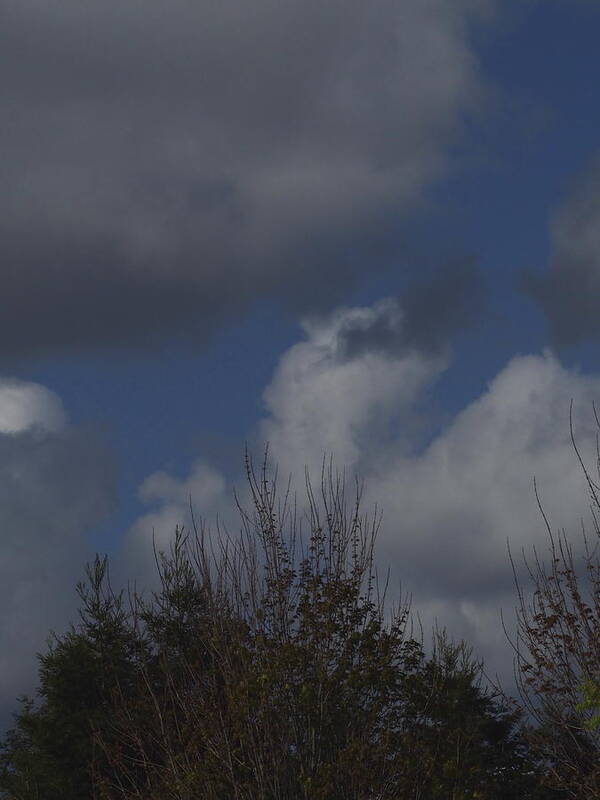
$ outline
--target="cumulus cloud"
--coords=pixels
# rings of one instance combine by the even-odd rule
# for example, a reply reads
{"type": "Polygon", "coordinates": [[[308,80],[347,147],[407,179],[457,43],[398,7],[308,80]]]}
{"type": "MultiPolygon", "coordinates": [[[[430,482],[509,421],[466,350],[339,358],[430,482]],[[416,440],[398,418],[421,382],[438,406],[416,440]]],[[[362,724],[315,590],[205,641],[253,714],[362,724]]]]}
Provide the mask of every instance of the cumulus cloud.
{"type": "Polygon", "coordinates": [[[31,692],[36,684],[35,652],[45,650],[45,642],[50,629],[63,630],[68,619],[76,618],[77,599],[74,589],[91,554],[84,533],[100,523],[115,506],[115,471],[111,456],[106,446],[95,433],[67,425],[60,397],[41,385],[4,379],[0,383],[0,592],[0,673],[2,677],[2,695],[0,699],[0,728],[9,723],[9,711],[15,710],[15,697],[22,692],[31,692]]]}
{"type": "Polygon", "coordinates": [[[581,518],[590,523],[586,486],[572,447],[568,419],[570,400],[575,399],[578,442],[592,465],[595,442],[592,403],[600,391],[600,379],[567,371],[549,351],[541,356],[516,357],[499,373],[482,396],[466,407],[421,455],[400,460],[383,473],[370,476],[371,492],[384,507],[386,520],[380,543],[384,557],[392,559],[426,615],[428,607],[439,615],[440,620],[478,645],[494,661],[509,659],[499,617],[502,606],[509,620],[515,604],[512,575],[507,556],[508,539],[520,565],[522,547],[531,556],[534,546],[547,553],[546,531],[535,500],[533,478],[537,480],[541,501],[555,531],[564,528],[578,538],[581,518]]]}
{"type": "Polygon", "coordinates": [[[198,461],[193,465],[187,478],[181,480],[163,471],[152,473],[141,485],[138,493],[139,499],[151,509],[139,518],[125,535],[114,572],[117,585],[124,585],[130,580],[140,579],[142,591],[157,584],[157,577],[154,551],[168,553],[176,528],[191,530],[195,521],[208,520],[213,521],[219,514],[229,520],[233,510],[229,505],[232,499],[227,496],[225,479],[219,472],[203,461],[198,461]]]}
{"type": "MultiPolygon", "coordinates": [[[[500,612],[503,608],[509,628],[516,600],[507,549],[508,539],[519,565],[522,547],[530,554],[535,545],[543,557],[547,550],[546,532],[535,498],[532,480],[536,477],[542,502],[555,531],[562,527],[579,537],[581,519],[590,523],[587,488],[571,444],[569,421],[570,398],[575,400],[575,433],[585,458],[594,465],[596,431],[591,402],[600,395],[600,378],[565,369],[552,352],[512,358],[481,395],[466,406],[424,447],[414,435],[414,421],[425,394],[450,362],[450,355],[395,346],[402,339],[403,310],[397,301],[388,299],[370,307],[340,309],[321,322],[304,323],[304,339],[283,354],[264,395],[267,414],[255,438],[269,441],[272,462],[277,463],[282,481],[292,472],[297,490],[302,493],[305,464],[317,480],[324,454],[331,453],[350,479],[355,472],[366,480],[365,509],[376,505],[384,511],[378,550],[380,567],[391,566],[404,591],[410,592],[426,633],[436,621],[456,636],[464,636],[508,682],[511,678],[511,653],[502,630],[500,612]],[[378,348],[357,348],[350,352],[343,344],[351,330],[366,332],[377,329],[378,348]]],[[[152,477],[144,489],[160,506],[144,523],[146,545],[150,525],[171,536],[174,522],[181,522],[189,494],[198,493],[198,511],[210,521],[217,507],[233,509],[225,482],[204,464],[182,483],[165,474],[152,477]]]]}
{"type": "Polygon", "coordinates": [[[598,299],[600,295],[600,158],[596,158],[577,182],[573,190],[555,216],[551,225],[552,249],[550,271],[543,275],[527,273],[524,277],[525,290],[539,302],[547,316],[554,341],[560,345],[570,345],[587,338],[598,338],[600,334],[600,318],[598,314],[598,299]]]}
{"type": "MultiPolygon", "coordinates": [[[[387,298],[369,307],[341,308],[328,315],[302,322],[304,338],[283,354],[263,398],[267,415],[252,436],[260,450],[266,442],[284,480],[292,472],[301,490],[306,465],[314,477],[319,473],[325,453],[334,454],[337,461],[350,469],[364,469],[370,453],[377,458],[397,419],[418,421],[414,403],[421,392],[448,364],[448,350],[424,355],[409,345],[411,336],[406,327],[404,311],[397,299],[387,298]],[[361,346],[347,347],[354,337],[362,337],[361,346]],[[375,340],[373,347],[365,345],[368,337],[375,340]]],[[[227,529],[234,534],[239,525],[239,517],[224,477],[204,461],[198,461],[184,480],[163,472],[151,474],[139,489],[140,500],[153,507],[133,525],[125,538],[119,560],[121,574],[124,580],[134,574],[148,586],[153,583],[155,570],[152,548],[153,537],[158,550],[167,550],[176,526],[191,526],[190,502],[197,516],[211,522],[218,514],[227,529]]],[[[411,447],[413,435],[394,431],[395,446],[411,447]]],[[[249,505],[244,476],[237,481],[236,490],[243,505],[249,505]]]]}
{"type": "MultiPolygon", "coordinates": [[[[542,501],[555,530],[564,527],[578,537],[582,518],[590,523],[586,486],[572,447],[569,428],[569,400],[575,399],[577,439],[590,464],[594,464],[595,428],[591,402],[600,395],[600,378],[566,370],[549,350],[542,355],[514,357],[481,395],[460,412],[424,450],[409,446],[412,420],[425,392],[448,362],[416,352],[399,358],[393,348],[385,354],[364,351],[339,364],[331,355],[331,338],[319,341],[320,330],[285,354],[265,394],[269,413],[260,431],[270,442],[273,460],[301,477],[304,463],[317,470],[325,450],[336,455],[339,464],[358,472],[366,481],[365,503],[383,508],[384,517],[379,540],[380,564],[393,566],[394,575],[411,594],[426,630],[436,621],[457,636],[464,636],[497,668],[510,678],[510,655],[500,623],[501,606],[510,620],[515,603],[513,579],[507,552],[508,539],[519,563],[521,550],[546,552],[546,531],[534,496],[533,481],[536,477],[542,501]]],[[[350,310],[339,315],[337,330],[351,323],[366,328],[368,318],[391,317],[389,302],[370,309],[350,310]]]]}
{"type": "Polygon", "coordinates": [[[305,464],[315,475],[325,453],[334,453],[337,460],[350,468],[364,468],[365,459],[377,457],[397,422],[403,419],[402,432],[396,438],[396,446],[406,448],[412,439],[407,431],[409,420],[416,421],[415,400],[426,386],[448,365],[448,353],[426,354],[406,346],[403,310],[397,300],[389,298],[371,307],[340,309],[321,321],[303,323],[306,339],[295,345],[282,356],[271,381],[263,394],[268,415],[261,424],[259,439],[269,442],[273,455],[284,471],[302,475],[305,464]]]}
{"type": "Polygon", "coordinates": [[[258,297],[279,296],[306,308],[332,299],[361,267],[361,253],[388,240],[403,212],[444,169],[448,147],[460,132],[464,115],[476,107],[482,88],[470,37],[471,25],[489,5],[488,0],[376,0],[366,4],[357,0],[286,2],[225,0],[218,3],[177,0],[167,7],[155,0],[82,4],[73,0],[24,0],[4,6],[0,78],[5,123],[0,133],[3,161],[0,185],[0,273],[4,301],[0,313],[0,348],[10,355],[125,342],[147,347],[167,336],[200,335],[258,297]]]}
{"type": "Polygon", "coordinates": [[[40,428],[46,431],[59,431],[65,426],[66,418],[62,402],[58,396],[40,384],[20,381],[13,379],[0,379],[0,434],[14,434],[35,428],[40,428]]]}

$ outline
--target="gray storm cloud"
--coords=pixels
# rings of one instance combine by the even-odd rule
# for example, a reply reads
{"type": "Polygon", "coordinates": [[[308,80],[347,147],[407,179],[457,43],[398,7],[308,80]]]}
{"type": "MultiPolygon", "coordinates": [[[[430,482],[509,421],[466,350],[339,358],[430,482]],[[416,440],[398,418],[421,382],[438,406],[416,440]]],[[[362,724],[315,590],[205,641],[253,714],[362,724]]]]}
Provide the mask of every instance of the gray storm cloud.
{"type": "Polygon", "coordinates": [[[0,602],[3,611],[0,623],[0,674],[2,678],[0,697],[0,730],[8,725],[17,695],[34,690],[36,670],[35,652],[44,651],[49,629],[64,630],[68,620],[75,620],[77,613],[75,583],[83,577],[83,566],[92,554],[84,534],[101,522],[114,508],[116,498],[114,462],[106,445],[94,432],[68,425],[60,399],[53,392],[38,384],[3,379],[0,383],[0,602]]]}
{"type": "Polygon", "coordinates": [[[399,299],[387,299],[376,307],[375,312],[358,318],[352,317],[342,323],[337,334],[338,349],[342,358],[351,359],[364,352],[381,353],[400,356],[412,349],[423,353],[434,354],[444,352],[455,335],[476,322],[482,316],[484,297],[481,275],[474,264],[469,261],[437,269],[428,282],[417,282],[409,286],[399,299]]]}
{"type": "Polygon", "coordinates": [[[598,312],[598,302],[600,298],[600,160],[598,156],[579,178],[563,205],[554,216],[551,225],[552,250],[550,268],[546,274],[525,274],[524,279],[525,290],[539,302],[547,317],[554,342],[559,345],[570,345],[586,339],[597,339],[600,335],[600,316],[598,312]]]}
{"type": "Polygon", "coordinates": [[[57,349],[121,343],[152,347],[167,335],[204,336],[222,320],[262,296],[278,297],[302,307],[331,302],[361,270],[361,254],[389,239],[403,213],[445,167],[447,148],[460,132],[464,114],[475,108],[481,92],[478,66],[469,41],[471,24],[489,4],[483,0],[409,0],[269,2],[175,0],[167,5],[158,0],[88,3],[71,0],[23,0],[3,6],[0,87],[3,98],[0,180],[0,351],[18,355],[57,349]]]}

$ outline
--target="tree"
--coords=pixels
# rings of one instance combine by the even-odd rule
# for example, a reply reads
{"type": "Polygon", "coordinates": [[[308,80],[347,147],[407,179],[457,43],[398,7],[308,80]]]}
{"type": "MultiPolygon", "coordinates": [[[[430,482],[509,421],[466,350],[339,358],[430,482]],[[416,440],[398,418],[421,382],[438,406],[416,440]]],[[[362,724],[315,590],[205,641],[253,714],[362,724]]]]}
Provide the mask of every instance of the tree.
{"type": "Polygon", "coordinates": [[[521,726],[522,711],[500,691],[484,686],[483,666],[464,642],[452,643],[444,633],[436,634],[433,652],[414,686],[417,708],[423,704],[422,693],[426,692],[430,700],[425,718],[415,719],[410,727],[409,737],[417,742],[416,758],[421,770],[429,774],[422,797],[433,798],[508,800],[515,798],[547,798],[547,793],[541,793],[541,766],[532,756],[521,726]]]}
{"type": "MultiPolygon", "coordinates": [[[[268,480],[266,462],[258,478],[248,460],[248,478],[253,500],[252,514],[241,508],[243,531],[237,542],[221,540],[220,555],[210,562],[203,537],[177,538],[169,559],[162,558],[161,575],[179,584],[195,570],[210,611],[201,635],[202,656],[185,654],[174,676],[172,658],[165,662],[164,679],[156,689],[147,668],[144,682],[156,713],[155,731],[161,731],[162,760],[151,754],[157,743],[139,739],[135,762],[145,762],[155,796],[252,797],[365,797],[377,787],[395,787],[405,778],[406,767],[388,757],[393,739],[400,736],[403,718],[402,684],[423,662],[419,644],[404,635],[409,610],[404,606],[384,625],[384,594],[378,597],[372,559],[377,522],[361,516],[359,490],[349,514],[342,480],[331,472],[323,477],[319,504],[307,481],[309,537],[302,542],[296,511],[287,492],[280,504],[275,483],[268,480]],[[173,713],[178,725],[165,723],[173,713]]],[[[121,723],[121,741],[132,741],[137,730],[123,704],[114,713],[121,723]]],[[[125,761],[118,761],[124,772],[120,796],[136,797],[125,761]]],[[[116,763],[111,747],[105,748],[110,759],[116,763]]]]}
{"type": "Polygon", "coordinates": [[[61,638],[51,633],[46,654],[38,656],[40,685],[38,695],[41,701],[37,706],[32,698],[23,697],[15,726],[7,735],[0,752],[0,788],[15,800],[38,798],[49,800],[64,798],[91,798],[93,782],[91,768],[92,762],[101,770],[101,759],[94,751],[94,731],[106,726],[111,693],[117,685],[123,687],[130,682],[136,655],[122,596],[116,596],[110,588],[107,572],[107,560],[96,557],[94,564],[86,569],[89,584],[79,583],[77,589],[82,603],[79,628],[72,627],[61,638]]]}
{"type": "MultiPolygon", "coordinates": [[[[564,796],[575,798],[600,798],[600,732],[598,728],[600,659],[600,565],[596,544],[583,533],[583,552],[576,557],[573,546],[564,532],[554,534],[539,500],[536,485],[536,498],[548,532],[551,557],[547,564],[535,552],[532,564],[526,561],[532,591],[526,591],[516,578],[516,570],[513,564],[518,595],[518,637],[515,647],[521,695],[526,708],[537,725],[530,733],[531,744],[547,764],[548,785],[563,792],[564,796]]],[[[572,444],[590,492],[594,539],[600,535],[597,513],[600,509],[599,486],[592,478],[583,460],[574,437],[571,404],[570,425],[572,444]]]]}
{"type": "Polygon", "coordinates": [[[259,472],[246,460],[251,509],[240,508],[242,531],[235,539],[222,529],[211,539],[203,525],[177,532],[168,554],[156,554],[161,587],[147,600],[133,592],[128,612],[108,582],[105,559],[88,568],[88,586],[78,586],[84,605],[81,623],[41,657],[39,709],[27,700],[2,750],[5,766],[3,787],[11,798],[103,798],[239,800],[421,798],[432,800],[535,798],[536,770],[520,735],[518,714],[483,688],[481,666],[466,647],[439,634],[430,656],[412,635],[408,602],[389,608],[373,562],[379,517],[362,514],[360,485],[348,498],[343,477],[331,467],[323,470],[318,493],[306,479],[306,512],[300,513],[289,487],[281,494],[265,459],[259,472]]]}
{"type": "MultiPolygon", "coordinates": [[[[171,575],[186,574],[191,562],[212,608],[204,626],[202,653],[210,653],[209,662],[186,660],[182,683],[169,683],[166,695],[152,690],[152,681],[145,682],[157,713],[156,729],[165,730],[164,721],[172,710],[179,724],[163,742],[169,758],[154,761],[141,746],[137,756],[153,775],[152,797],[261,798],[422,798],[438,799],[536,797],[537,769],[520,734],[518,713],[481,687],[481,668],[464,644],[454,645],[444,636],[438,637],[433,655],[427,658],[421,643],[410,636],[408,607],[405,602],[386,618],[385,588],[380,592],[374,565],[374,547],[379,519],[362,516],[360,486],[348,505],[343,478],[332,471],[323,472],[318,496],[306,478],[307,512],[303,521],[289,490],[279,497],[275,480],[269,480],[266,462],[258,476],[248,460],[247,473],[253,504],[251,513],[240,507],[243,528],[240,539],[222,538],[217,560],[207,560],[204,533],[192,538],[192,550],[176,545],[169,561],[171,575]],[[308,523],[307,539],[303,539],[302,521],[308,523]]],[[[122,717],[124,741],[133,738],[125,713],[122,717]]],[[[126,789],[112,798],[142,796],[126,789]]]]}

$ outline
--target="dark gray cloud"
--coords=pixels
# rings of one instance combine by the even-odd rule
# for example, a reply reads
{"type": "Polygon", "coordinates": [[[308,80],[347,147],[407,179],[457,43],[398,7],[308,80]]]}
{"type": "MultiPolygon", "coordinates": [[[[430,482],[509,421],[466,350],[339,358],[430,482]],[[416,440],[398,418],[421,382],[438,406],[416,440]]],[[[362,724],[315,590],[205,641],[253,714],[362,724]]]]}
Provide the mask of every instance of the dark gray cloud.
{"type": "Polygon", "coordinates": [[[77,609],[76,582],[83,577],[83,566],[93,553],[84,533],[93,529],[114,509],[116,501],[116,475],[114,459],[102,438],[96,432],[65,425],[60,399],[40,385],[3,380],[0,389],[0,502],[0,666],[3,687],[0,693],[0,732],[10,721],[10,713],[16,709],[16,697],[24,692],[31,693],[35,689],[37,668],[35,653],[45,650],[46,639],[51,629],[63,631],[69,620],[76,621],[77,609]]]}
{"type": "Polygon", "coordinates": [[[444,168],[446,146],[460,130],[463,114],[477,104],[480,90],[477,65],[470,47],[469,26],[488,0],[434,0],[301,2],[176,0],[167,6],[158,0],[83,3],[72,0],[14,1],[4,4],[0,40],[0,91],[3,101],[0,177],[0,353],[21,354],[66,347],[128,343],[151,346],[168,334],[204,336],[219,321],[261,296],[276,296],[308,306],[331,300],[361,268],[350,254],[389,233],[404,210],[444,168]]]}
{"type": "Polygon", "coordinates": [[[480,272],[472,262],[464,262],[454,266],[447,266],[439,270],[427,281],[414,283],[395,301],[388,301],[380,305],[377,313],[367,318],[348,319],[340,328],[338,335],[338,347],[341,358],[354,358],[366,352],[374,352],[392,356],[401,356],[412,349],[428,354],[440,353],[447,347],[453,336],[475,322],[482,315],[483,289],[480,272]]]}
{"type": "Polygon", "coordinates": [[[580,178],[564,204],[554,218],[551,225],[552,247],[550,270],[544,274],[527,272],[522,278],[525,292],[539,302],[548,319],[552,339],[556,345],[571,345],[585,339],[600,338],[600,316],[598,312],[600,301],[600,158],[597,158],[580,178]]]}

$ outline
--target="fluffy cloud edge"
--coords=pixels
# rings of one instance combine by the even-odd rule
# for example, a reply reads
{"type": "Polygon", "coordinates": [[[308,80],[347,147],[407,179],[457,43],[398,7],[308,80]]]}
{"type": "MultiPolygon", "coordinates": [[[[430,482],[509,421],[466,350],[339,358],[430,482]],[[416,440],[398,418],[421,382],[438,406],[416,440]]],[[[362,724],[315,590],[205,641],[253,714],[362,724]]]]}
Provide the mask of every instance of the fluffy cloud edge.
{"type": "MultiPolygon", "coordinates": [[[[364,309],[339,309],[325,321],[305,323],[305,338],[283,353],[264,394],[267,414],[258,427],[257,441],[268,439],[272,463],[278,465],[280,480],[293,473],[300,496],[307,464],[313,477],[320,474],[324,454],[331,453],[350,475],[356,471],[365,481],[365,510],[375,505],[384,510],[378,548],[380,565],[390,565],[429,626],[436,622],[471,638],[471,644],[490,662],[489,667],[506,673],[508,646],[501,631],[500,608],[506,609],[514,590],[507,548],[508,539],[515,551],[547,548],[546,532],[532,489],[535,476],[552,526],[578,532],[580,519],[588,514],[588,495],[570,439],[568,414],[571,398],[575,399],[578,444],[586,456],[593,457],[596,431],[591,411],[593,399],[600,393],[600,378],[564,368],[553,351],[513,357],[490,382],[483,394],[466,405],[423,449],[415,450],[406,431],[421,399],[449,363],[450,355],[432,357],[413,348],[361,349],[350,357],[338,344],[350,325],[364,330],[382,318],[393,321],[392,331],[401,336],[401,309],[390,315],[389,301],[364,309]]],[[[234,521],[236,516],[225,477],[200,461],[183,482],[163,473],[149,477],[142,494],[159,507],[134,524],[125,541],[138,554],[148,547],[151,526],[168,540],[175,524],[188,519],[190,494],[199,514],[210,522],[218,512],[234,521]]]]}

